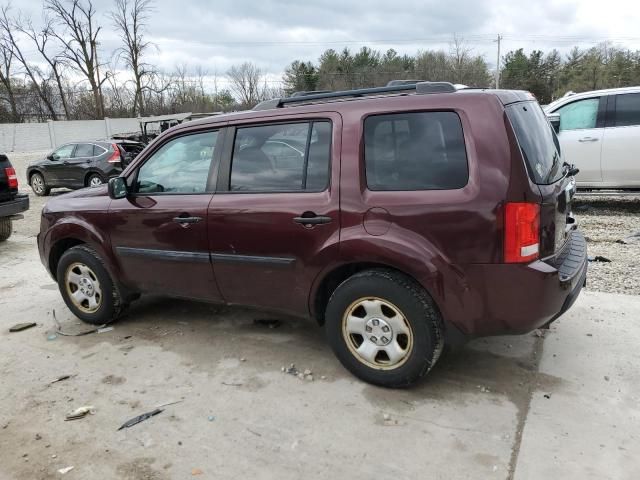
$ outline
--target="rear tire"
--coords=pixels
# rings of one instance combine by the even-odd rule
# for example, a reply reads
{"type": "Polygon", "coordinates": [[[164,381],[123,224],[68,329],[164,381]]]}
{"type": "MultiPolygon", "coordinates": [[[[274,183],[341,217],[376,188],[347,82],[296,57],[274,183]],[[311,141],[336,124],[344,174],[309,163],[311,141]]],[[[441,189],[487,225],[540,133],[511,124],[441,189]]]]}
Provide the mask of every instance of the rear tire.
{"type": "Polygon", "coordinates": [[[125,307],[119,290],[106,269],[99,255],[92,249],[84,245],[80,245],[71,248],[62,255],[58,264],[56,276],[61,294],[66,304],[73,314],[86,323],[97,325],[109,323],[117,319],[122,313],[125,307]]]}
{"type": "Polygon", "coordinates": [[[52,188],[48,187],[42,174],[38,172],[31,174],[30,180],[30,184],[34,193],[38,196],[48,196],[52,188]]]}
{"type": "Polygon", "coordinates": [[[442,323],[441,317],[428,293],[411,278],[394,270],[376,269],[360,272],[347,279],[334,291],[327,305],[325,327],[329,344],[344,367],[360,379],[379,386],[395,388],[409,386],[428,373],[438,360],[443,348],[442,323]]]}
{"type": "Polygon", "coordinates": [[[96,187],[101,185],[104,184],[103,178],[99,174],[93,173],[88,176],[86,182],[86,186],[89,187],[96,187]]]}
{"type": "Polygon", "coordinates": [[[12,234],[12,222],[11,218],[5,217],[0,219],[0,242],[7,240],[12,234]]]}

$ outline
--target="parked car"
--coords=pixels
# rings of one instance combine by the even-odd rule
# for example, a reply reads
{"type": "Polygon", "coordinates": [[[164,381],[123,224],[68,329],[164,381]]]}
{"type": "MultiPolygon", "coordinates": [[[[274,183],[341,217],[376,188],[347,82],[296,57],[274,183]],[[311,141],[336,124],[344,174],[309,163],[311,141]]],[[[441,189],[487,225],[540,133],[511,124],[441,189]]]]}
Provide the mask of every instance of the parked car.
{"type": "Polygon", "coordinates": [[[6,155],[0,153],[0,242],[7,240],[12,234],[12,221],[23,218],[22,212],[29,210],[29,198],[27,194],[18,194],[18,179],[14,168],[6,155]]]}
{"type": "Polygon", "coordinates": [[[630,87],[586,92],[577,94],[569,94],[545,107],[546,114],[559,116],[559,137],[563,159],[579,167],[580,173],[576,178],[578,188],[594,188],[635,189],[640,188],[640,93],[640,87],[630,87]]]}
{"type": "Polygon", "coordinates": [[[100,185],[106,182],[109,178],[119,175],[123,169],[144,147],[141,143],[128,140],[106,140],[99,141],[67,143],[59,147],[44,158],[29,164],[27,170],[27,179],[35,194],[39,196],[49,195],[51,188],[69,188],[74,189],[100,185]]]}
{"type": "Polygon", "coordinates": [[[114,320],[138,294],[147,292],[220,303],[248,305],[314,319],[326,329],[329,343],[344,366],[363,380],[388,387],[407,386],[431,370],[444,347],[471,337],[527,332],[552,322],[573,304],[585,282],[587,270],[586,243],[571,214],[571,168],[561,161],[556,135],[532,94],[518,91],[456,90],[450,83],[424,83],[305,95],[266,102],[251,111],[222,115],[180,125],[161,134],[121,175],[104,187],[78,191],[50,200],[43,211],[38,244],[43,263],[54,278],[69,309],[84,322],[99,324],[114,320]]]}

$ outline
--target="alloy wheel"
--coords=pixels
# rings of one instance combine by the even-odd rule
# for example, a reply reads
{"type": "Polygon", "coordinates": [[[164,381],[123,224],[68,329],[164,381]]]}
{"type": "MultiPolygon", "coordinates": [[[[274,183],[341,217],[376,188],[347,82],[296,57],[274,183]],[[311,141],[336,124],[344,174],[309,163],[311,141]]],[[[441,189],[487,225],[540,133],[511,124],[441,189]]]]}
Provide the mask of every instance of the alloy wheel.
{"type": "Polygon", "coordinates": [[[75,262],[68,266],[65,275],[65,286],[69,297],[75,306],[82,311],[86,313],[94,313],[99,309],[102,303],[102,292],[100,283],[95,273],[85,263],[75,262]]]}

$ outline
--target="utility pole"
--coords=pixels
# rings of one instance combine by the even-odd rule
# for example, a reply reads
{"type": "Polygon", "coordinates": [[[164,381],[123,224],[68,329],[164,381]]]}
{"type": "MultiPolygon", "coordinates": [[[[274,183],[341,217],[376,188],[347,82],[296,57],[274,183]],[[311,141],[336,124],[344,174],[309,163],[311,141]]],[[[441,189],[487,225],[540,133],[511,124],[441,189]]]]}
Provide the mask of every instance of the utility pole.
{"type": "Polygon", "coordinates": [[[497,42],[497,60],[496,64],[495,83],[495,88],[499,90],[500,74],[500,70],[501,48],[501,41],[503,37],[499,34],[498,33],[497,40],[494,41],[497,42]]]}

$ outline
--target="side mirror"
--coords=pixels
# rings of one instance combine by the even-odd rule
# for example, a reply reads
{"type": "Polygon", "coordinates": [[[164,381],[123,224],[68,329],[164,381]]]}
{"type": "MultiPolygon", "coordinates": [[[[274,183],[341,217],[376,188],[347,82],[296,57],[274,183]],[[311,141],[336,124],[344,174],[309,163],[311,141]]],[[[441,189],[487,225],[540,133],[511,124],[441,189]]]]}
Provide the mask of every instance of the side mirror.
{"type": "Polygon", "coordinates": [[[56,155],[52,153],[47,156],[47,159],[51,161],[55,161],[59,159],[60,158],[56,155]]]}
{"type": "Polygon", "coordinates": [[[119,199],[127,197],[128,191],[127,186],[125,178],[121,177],[115,177],[108,180],[108,190],[109,196],[113,199],[119,199]]]}
{"type": "Polygon", "coordinates": [[[554,130],[555,130],[556,134],[560,132],[560,114],[556,113],[552,113],[547,115],[548,118],[550,123],[554,130]]]}

